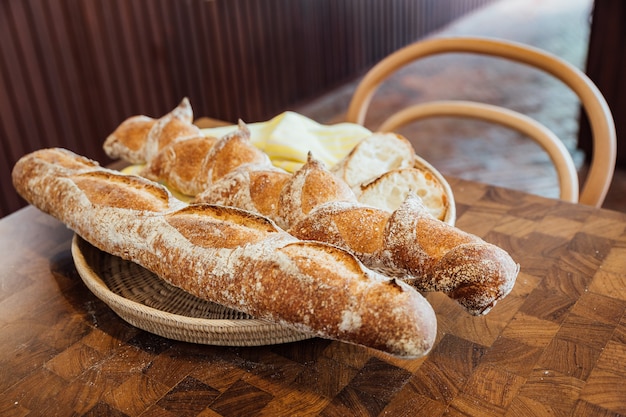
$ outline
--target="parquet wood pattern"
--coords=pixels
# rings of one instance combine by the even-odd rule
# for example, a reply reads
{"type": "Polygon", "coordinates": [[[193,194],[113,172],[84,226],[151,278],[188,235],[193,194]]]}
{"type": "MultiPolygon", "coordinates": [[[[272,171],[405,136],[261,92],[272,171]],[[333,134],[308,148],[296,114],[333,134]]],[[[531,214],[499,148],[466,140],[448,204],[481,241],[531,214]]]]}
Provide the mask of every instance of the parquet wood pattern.
{"type": "Polygon", "coordinates": [[[505,248],[521,263],[521,272],[512,293],[485,317],[470,317],[441,293],[427,295],[438,315],[439,327],[436,345],[427,358],[404,360],[362,347],[320,339],[263,347],[222,347],[198,345],[165,339],[128,325],[88,291],[76,273],[69,250],[72,233],[62,225],[31,207],[0,220],[0,252],[11,254],[0,269],[0,416],[66,415],[80,416],[416,416],[514,416],[571,415],[626,416],[626,214],[584,207],[458,179],[451,179],[458,205],[458,226],[505,248]]]}

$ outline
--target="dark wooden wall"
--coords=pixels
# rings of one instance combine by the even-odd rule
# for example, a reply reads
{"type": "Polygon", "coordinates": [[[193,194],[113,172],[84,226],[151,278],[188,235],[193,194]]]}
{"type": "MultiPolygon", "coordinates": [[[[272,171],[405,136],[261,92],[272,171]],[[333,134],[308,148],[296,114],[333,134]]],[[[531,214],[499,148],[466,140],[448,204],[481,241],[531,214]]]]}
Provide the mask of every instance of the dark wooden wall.
{"type": "Polygon", "coordinates": [[[62,146],[106,164],[107,160],[100,147],[104,139],[125,117],[137,114],[159,116],[170,110],[185,96],[190,98],[195,114],[235,121],[239,118],[250,122],[268,119],[300,101],[311,99],[361,74],[383,56],[425,35],[467,12],[492,0],[132,0],[1,0],[0,6],[0,218],[25,204],[15,193],[10,182],[10,169],[21,155],[43,147],[62,146]]]}

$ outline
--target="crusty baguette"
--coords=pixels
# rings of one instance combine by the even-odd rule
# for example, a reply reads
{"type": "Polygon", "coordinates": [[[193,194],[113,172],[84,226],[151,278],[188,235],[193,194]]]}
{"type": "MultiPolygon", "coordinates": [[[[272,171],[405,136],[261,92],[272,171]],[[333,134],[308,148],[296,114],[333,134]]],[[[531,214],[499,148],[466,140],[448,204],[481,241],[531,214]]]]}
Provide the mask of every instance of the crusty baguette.
{"type": "MultiPolygon", "coordinates": [[[[474,315],[485,314],[513,288],[519,268],[506,251],[475,236],[464,232],[433,217],[415,195],[411,194],[399,209],[391,212],[359,203],[347,185],[335,177],[320,163],[309,156],[308,162],[292,176],[268,183],[280,183],[282,187],[257,188],[251,172],[238,172],[226,177],[196,197],[194,201],[236,206],[262,214],[274,220],[291,234],[301,239],[330,243],[350,251],[369,268],[408,282],[421,291],[443,291],[474,315]],[[281,194],[272,198],[279,207],[257,205],[261,195],[266,200],[271,192],[281,194]]],[[[271,173],[266,173],[265,178],[277,177],[271,173]]]]}
{"type": "Polygon", "coordinates": [[[269,220],[246,211],[215,205],[185,205],[171,196],[167,189],[146,179],[122,174],[99,167],[96,163],[62,149],[44,149],[25,156],[16,163],[12,176],[15,188],[27,201],[60,220],[91,244],[114,255],[136,262],[176,286],[205,299],[315,335],[368,346],[397,355],[414,357],[425,355],[433,345],[436,333],[436,318],[428,302],[410,286],[368,270],[348,252],[328,244],[301,241],[279,229],[269,220]]]}

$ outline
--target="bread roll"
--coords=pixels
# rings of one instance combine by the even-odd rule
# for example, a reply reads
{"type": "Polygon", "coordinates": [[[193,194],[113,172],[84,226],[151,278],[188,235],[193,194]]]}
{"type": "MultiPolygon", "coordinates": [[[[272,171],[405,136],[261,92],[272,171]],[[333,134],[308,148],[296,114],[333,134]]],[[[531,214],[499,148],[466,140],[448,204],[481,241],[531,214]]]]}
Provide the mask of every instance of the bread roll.
{"type": "Polygon", "coordinates": [[[428,302],[410,286],[368,270],[348,252],[328,244],[301,241],[279,229],[270,220],[246,211],[214,205],[185,205],[173,198],[165,188],[149,180],[104,169],[93,162],[61,149],[46,149],[24,156],[15,165],[12,175],[15,188],[27,201],[63,222],[91,244],[114,255],[136,262],[172,284],[199,297],[315,335],[363,345],[401,356],[417,357],[425,355],[432,347],[436,333],[436,318],[428,302]]]}

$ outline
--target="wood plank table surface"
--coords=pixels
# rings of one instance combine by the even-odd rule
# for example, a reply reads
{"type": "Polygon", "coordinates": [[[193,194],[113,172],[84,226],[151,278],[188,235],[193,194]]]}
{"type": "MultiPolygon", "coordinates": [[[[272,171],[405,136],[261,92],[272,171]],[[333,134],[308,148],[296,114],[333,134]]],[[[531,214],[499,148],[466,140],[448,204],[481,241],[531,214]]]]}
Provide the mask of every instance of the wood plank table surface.
{"type": "Polygon", "coordinates": [[[462,416],[626,416],[626,214],[581,206],[457,179],[449,179],[457,200],[458,226],[506,249],[522,266],[514,291],[485,317],[471,317],[442,294],[428,295],[438,317],[438,341],[426,358],[411,360],[394,358],[370,349],[316,338],[286,344],[258,347],[218,347],[174,341],[140,330],[123,321],[87,289],[76,272],[70,250],[72,232],[59,222],[30,206],[0,220],[0,416],[59,416],[82,415],[133,416],[462,416]]]}

